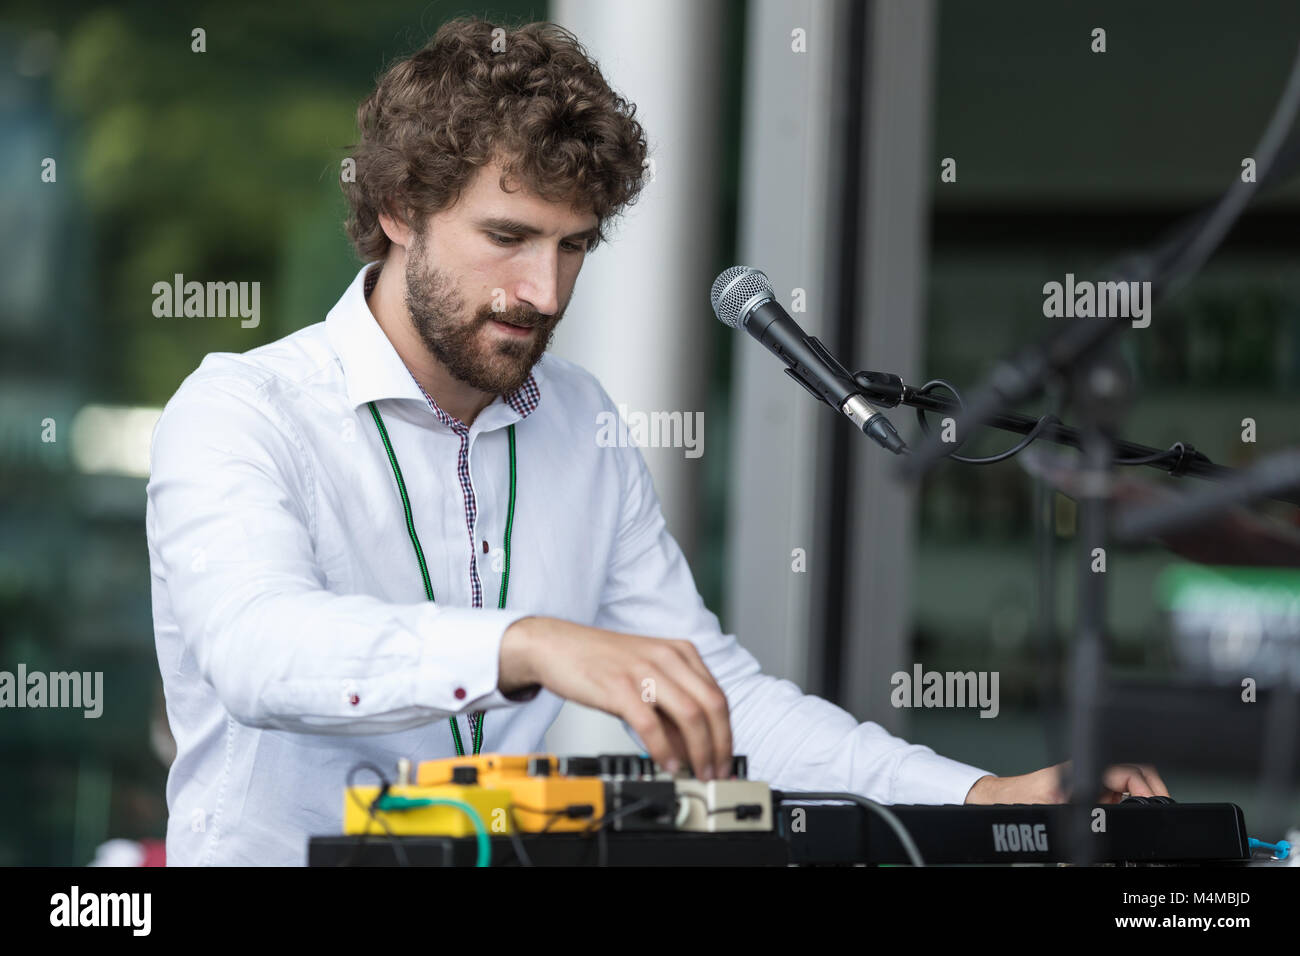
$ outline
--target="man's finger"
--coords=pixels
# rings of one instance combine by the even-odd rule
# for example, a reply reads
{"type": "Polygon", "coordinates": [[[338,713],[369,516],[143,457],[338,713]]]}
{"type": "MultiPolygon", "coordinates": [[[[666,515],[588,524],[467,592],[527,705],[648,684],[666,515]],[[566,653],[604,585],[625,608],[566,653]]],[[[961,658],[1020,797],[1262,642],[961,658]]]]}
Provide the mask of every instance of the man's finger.
{"type": "Polygon", "coordinates": [[[1139,765],[1145,778],[1156,796],[1170,796],[1168,789],[1165,783],[1152,765],[1144,764],[1139,765]]]}
{"type": "Polygon", "coordinates": [[[663,715],[675,724],[685,741],[693,774],[702,779],[711,776],[716,762],[716,749],[710,725],[705,713],[704,706],[698,701],[672,677],[662,671],[656,681],[657,706],[663,715]]]}
{"type": "Polygon", "coordinates": [[[1141,769],[1135,765],[1115,765],[1107,768],[1103,777],[1103,784],[1107,789],[1119,793],[1127,792],[1135,796],[1147,797],[1155,795],[1152,789],[1144,777],[1141,769]]]}
{"type": "Polygon", "coordinates": [[[732,737],[728,704],[725,696],[707,670],[701,676],[691,664],[688,656],[683,652],[679,658],[681,665],[674,669],[672,675],[688,693],[692,694],[704,713],[709,725],[710,735],[714,745],[715,758],[710,764],[716,778],[725,779],[730,775],[732,751],[732,737]]]}
{"type": "Polygon", "coordinates": [[[675,754],[679,754],[677,767],[682,768],[689,766],[688,748],[685,740],[676,726],[672,721],[659,714],[659,720],[672,747],[675,754]]]}
{"type": "Polygon", "coordinates": [[[675,759],[680,766],[689,765],[689,752],[679,734],[670,734],[663,717],[654,705],[643,702],[638,695],[621,716],[636,733],[655,762],[663,767],[675,759]]]}

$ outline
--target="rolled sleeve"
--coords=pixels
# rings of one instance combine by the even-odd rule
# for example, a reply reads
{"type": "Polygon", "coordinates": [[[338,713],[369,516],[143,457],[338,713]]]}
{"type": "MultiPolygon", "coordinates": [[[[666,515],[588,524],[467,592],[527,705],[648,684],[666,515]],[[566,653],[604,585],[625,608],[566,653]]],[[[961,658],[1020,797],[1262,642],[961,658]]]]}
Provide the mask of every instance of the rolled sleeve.
{"type": "Polygon", "coordinates": [[[964,804],[966,796],[975,782],[990,772],[934,753],[923,750],[914,752],[901,763],[893,787],[893,803],[914,804],[964,804]]]}

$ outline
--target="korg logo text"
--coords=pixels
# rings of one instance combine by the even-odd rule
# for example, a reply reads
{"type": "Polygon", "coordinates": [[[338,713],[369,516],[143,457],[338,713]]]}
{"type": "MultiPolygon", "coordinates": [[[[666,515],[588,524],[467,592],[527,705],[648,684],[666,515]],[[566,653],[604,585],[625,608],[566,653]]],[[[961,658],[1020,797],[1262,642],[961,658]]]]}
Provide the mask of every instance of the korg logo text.
{"type": "Polygon", "coordinates": [[[1049,849],[1046,833],[1046,824],[1032,825],[1026,824],[993,824],[994,852],[1009,852],[1031,851],[1045,852],[1049,849]]]}

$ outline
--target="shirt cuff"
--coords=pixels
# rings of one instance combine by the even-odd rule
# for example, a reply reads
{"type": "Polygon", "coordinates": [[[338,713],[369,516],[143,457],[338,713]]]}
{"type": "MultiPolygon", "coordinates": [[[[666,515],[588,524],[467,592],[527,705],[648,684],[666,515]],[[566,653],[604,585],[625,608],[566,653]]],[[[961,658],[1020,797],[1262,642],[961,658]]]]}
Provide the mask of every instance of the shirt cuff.
{"type": "Polygon", "coordinates": [[[419,631],[423,641],[423,652],[418,678],[420,700],[443,711],[456,714],[515,706],[534,699],[541,688],[535,685],[521,689],[509,698],[499,690],[500,646],[505,632],[514,622],[530,615],[528,611],[444,607],[431,603],[420,618],[419,631]]]}
{"type": "Polygon", "coordinates": [[[948,804],[962,805],[975,782],[990,772],[930,752],[918,752],[909,757],[900,764],[894,780],[894,803],[927,805],[948,804]]]}

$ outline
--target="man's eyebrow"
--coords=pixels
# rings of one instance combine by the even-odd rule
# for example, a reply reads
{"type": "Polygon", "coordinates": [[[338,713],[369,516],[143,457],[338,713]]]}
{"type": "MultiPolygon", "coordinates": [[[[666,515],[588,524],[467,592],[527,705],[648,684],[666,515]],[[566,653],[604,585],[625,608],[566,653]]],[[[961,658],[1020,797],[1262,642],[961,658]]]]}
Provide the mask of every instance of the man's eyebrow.
{"type": "MultiPolygon", "coordinates": [[[[513,219],[498,217],[489,217],[477,221],[477,225],[481,228],[527,236],[534,236],[542,234],[542,230],[529,224],[513,219]]],[[[598,227],[594,226],[588,230],[563,237],[567,240],[594,239],[598,233],[598,227]]]]}

